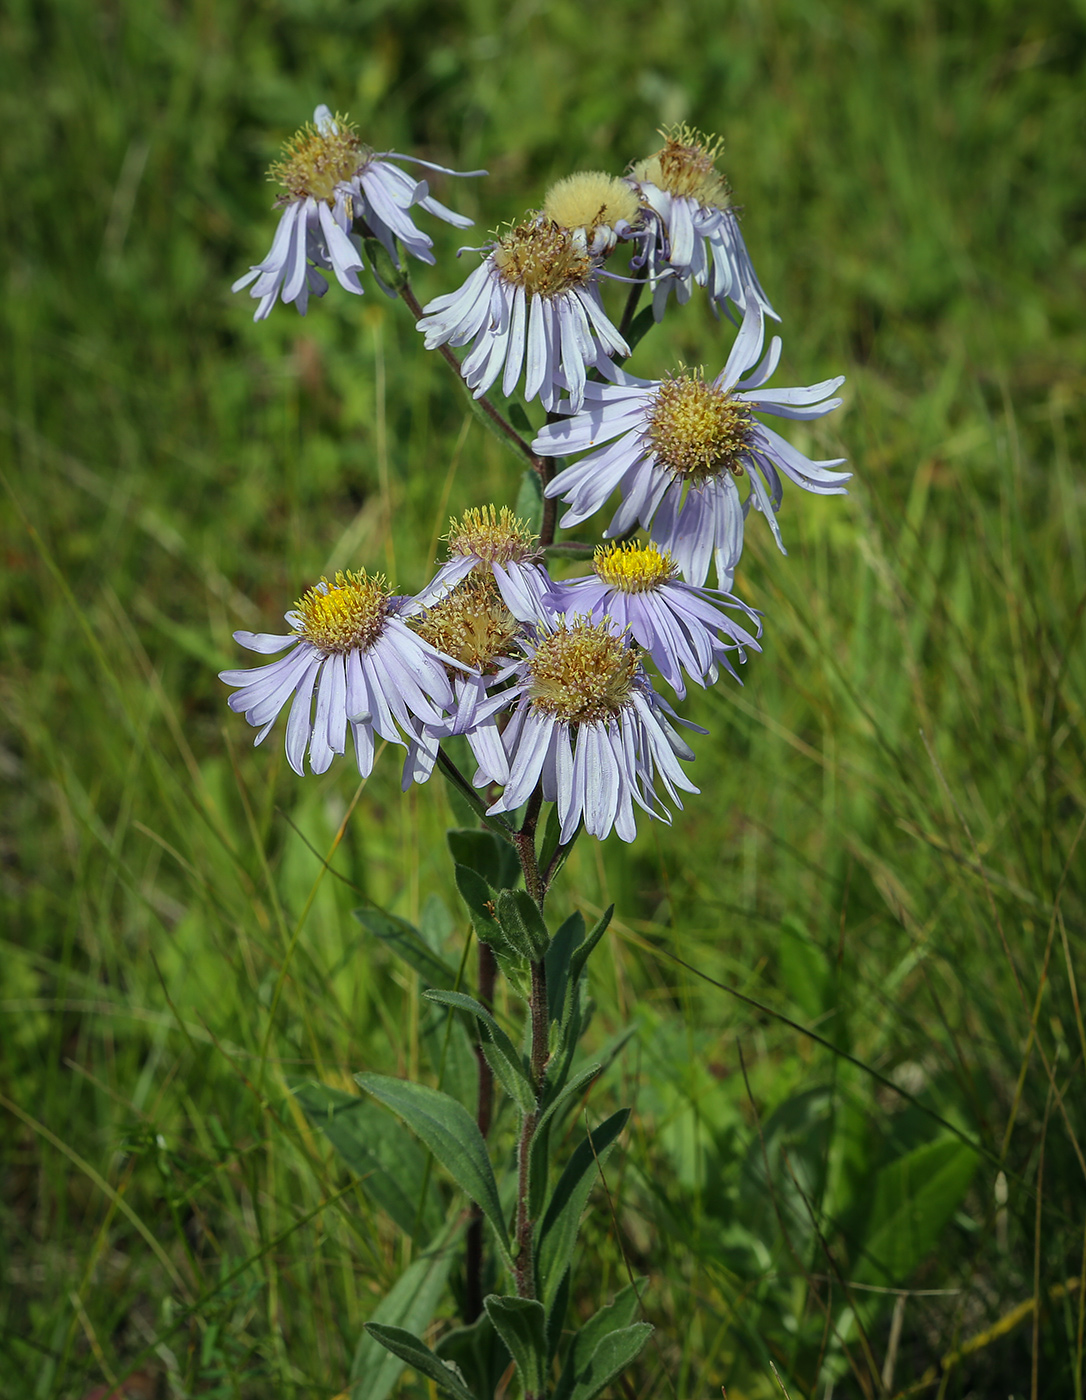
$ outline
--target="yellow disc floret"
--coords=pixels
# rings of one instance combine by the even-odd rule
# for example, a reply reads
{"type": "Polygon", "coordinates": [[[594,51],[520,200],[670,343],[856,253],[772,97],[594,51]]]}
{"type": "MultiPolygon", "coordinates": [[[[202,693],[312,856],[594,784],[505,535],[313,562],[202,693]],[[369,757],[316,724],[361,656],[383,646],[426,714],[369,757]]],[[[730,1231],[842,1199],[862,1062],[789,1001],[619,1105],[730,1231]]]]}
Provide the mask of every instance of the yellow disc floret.
{"type": "Polygon", "coordinates": [[[301,620],[296,630],[300,636],[327,654],[366,649],[378,638],[384,627],[390,590],[383,576],[363,572],[337,572],[332,584],[324,577],[294,605],[301,620]]]}
{"type": "Polygon", "coordinates": [[[472,573],[449,594],[411,624],[420,637],[443,653],[482,673],[493,672],[498,659],[515,654],[520,625],[506,606],[491,576],[472,573]]]}
{"type": "Polygon", "coordinates": [[[622,180],[602,172],[593,171],[577,173],[559,180],[546,193],[543,208],[544,216],[566,230],[585,229],[589,239],[599,226],[614,227],[621,222],[634,223],[639,213],[639,201],[633,189],[622,180]]]}
{"type": "Polygon", "coordinates": [[[600,545],[594,552],[593,567],[598,578],[619,591],[631,593],[649,591],[675,578],[679,568],[668,551],[661,551],[654,542],[645,543],[629,542],[600,545]]]}
{"type": "Polygon", "coordinates": [[[536,215],[515,226],[500,240],[493,253],[494,264],[504,280],[524,289],[527,296],[551,297],[588,282],[593,270],[593,262],[586,252],[579,248],[570,229],[561,227],[548,218],[536,215]]]}
{"type": "Polygon", "coordinates": [[[582,617],[569,622],[560,621],[556,631],[542,639],[528,664],[529,680],[528,694],[534,707],[569,723],[593,723],[617,716],[629,702],[638,668],[638,652],[621,636],[615,636],[606,621],[594,625],[582,617]]]}
{"type": "Polygon", "coordinates": [[[631,174],[639,181],[653,184],[675,196],[693,198],[702,207],[714,206],[724,208],[729,204],[729,192],[726,180],[715,166],[723,146],[722,138],[706,135],[684,124],[661,131],[666,143],[661,149],[633,166],[631,174]]]}
{"type": "Polygon", "coordinates": [[[450,530],[447,537],[449,557],[475,555],[486,564],[498,563],[504,565],[510,562],[526,563],[537,558],[536,538],[527,523],[517,518],[509,508],[504,506],[498,511],[491,505],[480,507],[473,507],[466,510],[459,520],[450,520],[450,530]]]}
{"type": "Polygon", "coordinates": [[[752,440],[752,421],[749,409],[727,392],[707,383],[700,374],[682,372],[662,382],[649,411],[645,439],[663,465],[693,484],[700,484],[726,470],[736,476],[743,475],[742,455],[752,440]]]}
{"type": "Polygon", "coordinates": [[[268,178],[282,186],[285,192],[281,199],[292,200],[309,196],[333,204],[335,185],[351,179],[365,159],[365,153],[354,126],[338,113],[332,122],[321,129],[309,122],[286,142],[283,149],[283,158],[269,168],[268,178]]]}

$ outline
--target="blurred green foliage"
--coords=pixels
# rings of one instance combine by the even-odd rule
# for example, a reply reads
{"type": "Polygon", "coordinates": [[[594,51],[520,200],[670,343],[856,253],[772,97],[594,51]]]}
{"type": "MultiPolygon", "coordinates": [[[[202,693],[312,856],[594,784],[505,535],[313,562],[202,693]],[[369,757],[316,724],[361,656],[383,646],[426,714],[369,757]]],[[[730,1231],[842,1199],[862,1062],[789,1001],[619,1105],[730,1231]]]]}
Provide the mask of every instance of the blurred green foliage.
{"type": "MultiPolygon", "coordinates": [[[[349,914],[371,901],[411,919],[455,966],[468,924],[444,855],[443,827],[461,822],[436,784],[401,798],[391,753],[359,796],[349,763],[301,783],[288,771],[275,733],[255,755],[214,674],[237,659],[233,627],[266,628],[320,572],[349,564],[387,569],[405,589],[424,582],[448,513],[517,492],[517,466],[482,432],[398,305],[331,292],[303,321],[281,307],[260,327],[228,284],[267,248],[274,222],[264,167],[319,100],[351,113],[372,143],[492,175],[436,190],[488,231],[540,201],[548,180],[580,167],[620,170],[677,119],[720,132],[754,262],[785,323],[784,383],[848,373],[846,408],[793,439],[856,468],[848,500],[785,497],[785,560],[753,521],[738,590],[765,612],[766,648],[736,685],[691,698],[685,713],[709,727],[693,772],[703,794],[629,848],[583,842],[567,866],[557,910],[619,908],[592,972],[600,1046],[633,1018],[639,1031],[589,1098],[593,1124],[621,1103],[635,1107],[588,1220],[574,1310],[584,1318],[639,1274],[656,1337],[630,1376],[636,1396],[775,1396],[774,1365],[793,1395],[1082,1396],[1086,1037],[1079,1002],[1086,926],[1083,393],[1086,385],[1086,14],[1081,3],[777,0],[675,6],[349,0],[9,1],[0,17],[4,397],[0,731],[2,1221],[0,1391],[80,1400],[129,1377],[128,1395],[335,1396],[345,1392],[362,1324],[410,1258],[410,1247],[290,1093],[302,1081],[351,1092],[355,1070],[471,1081],[448,1055],[444,1013],[420,1000],[418,978],[349,914]]],[[[722,362],[730,339],[697,298],[638,349],[637,370],[722,362]]],[[[462,279],[453,231],[436,226],[437,265],[414,278],[423,301],[462,279]]]]}

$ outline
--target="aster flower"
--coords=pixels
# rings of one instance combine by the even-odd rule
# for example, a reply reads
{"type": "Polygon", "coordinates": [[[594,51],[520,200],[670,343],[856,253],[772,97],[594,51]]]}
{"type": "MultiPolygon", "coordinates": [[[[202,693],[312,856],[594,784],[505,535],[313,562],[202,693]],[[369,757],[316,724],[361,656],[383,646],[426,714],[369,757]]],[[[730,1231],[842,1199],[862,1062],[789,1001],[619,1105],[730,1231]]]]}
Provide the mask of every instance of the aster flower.
{"type": "MultiPolygon", "coordinates": [[[[397,238],[415,258],[433,264],[432,242],[414,223],[408,211],[415,205],[460,229],[473,223],[430,197],[426,181],[416,181],[388,161],[389,156],[452,175],[460,173],[393,152],[377,154],[361,143],[353,124],[322,105],[315,109],[313,124],[306,124],[284,147],[284,158],[272,166],[268,176],[284,189],[276,202],[283,212],[268,256],[232,285],[234,293],[252,284],[250,294],[259,301],[254,320],[266,318],[279,295],[304,315],[310,293],[321,297],[328,288],[321,270],[332,271],[345,290],[361,296],[363,289],[356,274],[364,268],[359,241],[352,231],[355,219],[363,221],[386,249],[398,268],[397,238]]],[[[465,173],[480,176],[484,170],[465,173]]]]}
{"type": "Polygon", "coordinates": [[[619,240],[633,237],[642,223],[642,213],[638,195],[627,182],[602,172],[578,172],[558,181],[545,194],[542,213],[553,223],[571,232],[578,247],[593,257],[605,257],[613,251],[619,240]]]}
{"type": "Polygon", "coordinates": [[[560,524],[573,527],[597,511],[616,488],[622,500],[604,537],[626,536],[639,522],[674,557],[688,583],[703,586],[712,559],[721,588],[729,588],[742,547],[744,518],[751,507],[765,514],[781,552],[785,551],[776,517],[782,498],[782,474],[804,490],[819,494],[843,494],[851,473],[832,471],[846,459],[810,460],[754,416],[755,412],[802,420],[818,418],[840,405],[840,398],[826,398],[844,382],[841,376],[806,388],[762,389],[779,361],[781,342],[775,336],[765,359],[752,370],[762,351],[764,323],[760,304],[752,297],[723,372],[708,384],[699,373],[685,371],[662,381],[642,380],[611,366],[609,384],[593,382],[586,385],[584,411],[543,428],[531,447],[541,455],[560,456],[611,443],[562,471],[545,488],[546,496],[561,496],[570,506],[560,524]],[[745,475],[750,485],[746,501],[741,500],[738,482],[745,475]]]}
{"type": "Polygon", "coordinates": [[[475,342],[460,366],[463,378],[479,399],[502,374],[502,393],[511,396],[524,371],[525,399],[539,398],[547,412],[556,409],[562,388],[567,389],[574,410],[582,403],[587,369],[600,367],[613,355],[628,356],[630,349],[604,312],[598,288],[598,261],[587,252],[584,240],[543,215],[531,215],[490,246],[486,256],[458,291],[435,298],[424,307],[424,315],[417,323],[429,350],[446,343],[457,348],[475,342]]]}
{"type": "Polygon", "coordinates": [[[504,506],[497,510],[491,505],[466,509],[459,521],[450,519],[450,531],[446,537],[448,560],[416,598],[416,604],[426,607],[431,605],[474,572],[492,575],[506,604],[517,618],[533,621],[539,613],[543,599],[553,585],[542,562],[542,552],[537,546],[537,538],[524,521],[519,520],[509,508],[504,506]]]}
{"type": "Polygon", "coordinates": [[[612,829],[627,843],[635,837],[634,803],[653,816],[670,822],[670,815],[653,788],[659,782],[671,800],[681,808],[678,790],[697,792],[680,767],[677,758],[694,758],[671,724],[674,712],[654,690],[626,636],[617,635],[609,619],[594,623],[584,618],[542,620],[534,640],[522,642],[527,656],[518,666],[508,694],[515,706],[502,736],[509,762],[509,780],[501,797],[487,810],[491,813],[515,810],[541,782],[543,799],[557,804],[562,844],[571,841],[582,820],[588,833],[604,839],[612,829]]]}
{"type": "Polygon", "coordinates": [[[401,730],[413,735],[418,724],[440,724],[455,703],[446,667],[461,665],[412,632],[400,615],[409,599],[392,596],[384,578],[364,572],[337,573],[332,584],[323,578],[284,615],[293,630],[285,635],[236,632],[233,637],[250,651],[268,655],[290,649],[288,654],[262,667],[222,671],[219,679],[239,689],[228,699],[229,706],[259,730],[254,743],[262,743],[285,704],[293,697],[286,729],[286,754],[293,770],[302,776],[307,747],[312,772],[324,773],[337,753],[345,753],[347,728],[352,731],[360,774],[365,777],[373,770],[375,734],[390,742],[405,745],[401,730]]]}
{"type": "Polygon", "coordinates": [[[729,653],[737,653],[740,662],[746,662],[745,648],[760,651],[761,622],[756,612],[730,593],[696,587],[677,579],[678,567],[670,555],[651,542],[645,545],[633,542],[600,546],[594,553],[592,575],[559,583],[546,601],[558,612],[582,613],[593,619],[607,616],[646,651],[680,700],[686,693],[683,671],[698,685],[715,684],[720,666],[738,680],[729,653]],[[724,606],[742,612],[757,631],[754,636],[722,610],[724,606]]]}
{"type": "Polygon", "coordinates": [[[708,137],[684,124],[661,132],[666,142],[659,151],[632,166],[628,179],[649,212],[650,233],[644,256],[656,320],[661,319],[669,292],[674,288],[679,303],[689,300],[693,283],[706,287],[715,310],[730,300],[743,312],[752,297],[767,315],[779,320],[759,283],[743,239],[726,180],[715,168],[723,143],[720,138],[708,137]]]}
{"type": "Polygon", "coordinates": [[[415,781],[426,781],[433,769],[441,739],[453,735],[465,735],[478,764],[472,783],[479,788],[491,783],[505,784],[509,776],[508,764],[496,720],[497,713],[508,703],[504,696],[490,696],[491,687],[500,685],[511,676],[520,652],[519,641],[523,628],[504,603],[494,577],[484,570],[470,573],[431,605],[412,615],[408,624],[421,639],[468,670],[447,668],[454,699],[450,716],[437,724],[414,724],[404,776],[406,788],[409,771],[415,781]]]}

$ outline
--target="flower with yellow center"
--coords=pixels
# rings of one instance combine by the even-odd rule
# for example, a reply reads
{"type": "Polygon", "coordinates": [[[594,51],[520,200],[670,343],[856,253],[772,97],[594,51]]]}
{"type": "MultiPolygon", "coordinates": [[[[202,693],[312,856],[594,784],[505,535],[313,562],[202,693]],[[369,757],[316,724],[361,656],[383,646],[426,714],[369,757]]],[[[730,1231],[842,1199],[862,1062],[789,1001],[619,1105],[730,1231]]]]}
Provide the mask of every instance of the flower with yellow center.
{"type": "Polygon", "coordinates": [[[374,762],[376,737],[410,748],[405,781],[414,779],[418,770],[411,762],[415,737],[423,728],[446,725],[455,700],[446,667],[467,671],[466,664],[444,654],[409,628],[401,616],[410,600],[392,595],[384,578],[364,572],[338,572],[330,583],[325,577],[305,592],[285,618],[292,630],[287,635],[235,632],[235,640],[248,649],[261,654],[287,653],[265,666],[220,672],[223,682],[238,688],[227,703],[259,730],[255,742],[259,745],[288,701],[292,701],[286,729],[286,754],[294,771],[304,774],[307,749],[312,772],[324,773],[335,754],[345,752],[348,727],[353,735],[360,773],[368,777],[374,762]]]}
{"type": "Polygon", "coordinates": [[[531,213],[492,244],[485,258],[459,290],[428,302],[416,327],[425,334],[426,347],[473,345],[461,363],[461,373],[477,398],[484,395],[501,374],[502,394],[512,395],[524,372],[524,395],[528,401],[538,397],[547,411],[555,411],[564,386],[576,408],[582,401],[587,372],[615,356],[628,356],[629,348],[604,311],[597,283],[599,266],[583,239],[542,213],[531,213]]]}
{"type": "Polygon", "coordinates": [[[594,256],[605,256],[613,250],[619,238],[629,236],[639,221],[640,205],[636,194],[626,182],[602,172],[593,171],[579,173],[563,178],[550,187],[544,199],[543,214],[557,226],[570,231],[578,243],[594,256]]]}
{"type": "Polygon", "coordinates": [[[676,761],[694,757],[672,726],[674,713],[653,688],[640,662],[638,652],[610,618],[561,617],[541,620],[508,693],[515,705],[502,736],[509,767],[508,781],[500,798],[488,809],[491,813],[514,810],[529,798],[538,785],[544,800],[556,803],[562,844],[571,841],[582,821],[587,832],[602,839],[613,829],[626,842],[635,837],[634,805],[668,821],[669,815],[653,789],[657,781],[680,807],[679,790],[696,791],[676,761]]]}
{"type": "Polygon", "coordinates": [[[352,122],[321,104],[309,122],[285,143],[281,159],[271,166],[268,177],[283,189],[275,204],[283,211],[268,257],[233,284],[235,292],[247,287],[259,303],[253,319],[264,319],[279,297],[305,315],[310,294],[322,296],[328,288],[322,272],[332,271],[343,288],[359,296],[363,290],[356,274],[364,268],[358,231],[378,239],[399,268],[398,240],[414,257],[433,264],[432,242],[414,223],[408,212],[417,206],[459,228],[469,227],[472,221],[448,209],[430,196],[426,182],[414,180],[386,158],[392,156],[449,174],[458,173],[393,152],[377,154],[362,143],[352,122]]]}
{"type": "Polygon", "coordinates": [[[750,299],[757,302],[765,314],[777,318],[758,280],[743,239],[727,182],[716,166],[724,142],[718,137],[704,134],[684,124],[663,131],[664,145],[650,156],[633,164],[626,179],[641,201],[650,227],[643,256],[656,319],[660,319],[669,296],[673,291],[681,304],[688,300],[694,284],[706,287],[715,310],[730,301],[744,312],[750,299]]]}
{"type": "Polygon", "coordinates": [[[492,503],[486,506],[468,508],[459,520],[451,519],[447,537],[449,557],[470,556],[484,564],[501,564],[535,562],[539,557],[537,539],[526,522],[518,519],[508,507],[502,506],[498,511],[492,503]]]}
{"type": "Polygon", "coordinates": [[[447,540],[448,560],[417,598],[418,605],[430,607],[470,575],[490,576],[506,605],[518,620],[534,622],[539,615],[542,599],[552,585],[541,560],[542,553],[529,526],[505,506],[499,510],[491,504],[467,509],[458,520],[451,520],[447,540]]]}
{"type": "Polygon", "coordinates": [[[782,498],[782,477],[816,494],[841,494],[850,474],[833,471],[845,459],[809,460],[757,417],[760,412],[800,420],[819,418],[842,402],[829,396],[844,382],[840,377],[805,388],[763,389],[779,360],[780,340],[775,338],[763,362],[764,322],[759,302],[751,299],[723,372],[712,381],[684,370],[664,380],[648,381],[612,368],[609,383],[589,383],[583,412],[543,427],[531,447],[544,457],[588,453],[558,473],[545,489],[546,496],[563,498],[569,507],[560,524],[572,528],[596,512],[615,490],[622,500],[604,534],[624,537],[639,525],[650,530],[660,549],[670,552],[687,582],[702,587],[714,561],[720,588],[729,589],[742,546],[745,514],[753,508],[766,516],[778,545],[784,550],[776,517],[782,498]],[[749,484],[745,502],[740,496],[739,481],[749,484]]]}
{"type": "Polygon", "coordinates": [[[696,587],[678,579],[678,565],[670,553],[653,542],[628,542],[605,544],[595,550],[592,575],[558,583],[547,601],[556,612],[580,614],[593,619],[608,618],[615,628],[625,629],[639,646],[643,648],[680,699],[687,693],[683,673],[700,686],[716,682],[721,667],[737,679],[731,656],[745,662],[747,647],[757,652],[761,626],[758,615],[732,594],[696,587]],[[725,608],[742,615],[742,622],[735,618],[725,608]],[[743,625],[745,621],[754,627],[754,634],[743,625]]]}

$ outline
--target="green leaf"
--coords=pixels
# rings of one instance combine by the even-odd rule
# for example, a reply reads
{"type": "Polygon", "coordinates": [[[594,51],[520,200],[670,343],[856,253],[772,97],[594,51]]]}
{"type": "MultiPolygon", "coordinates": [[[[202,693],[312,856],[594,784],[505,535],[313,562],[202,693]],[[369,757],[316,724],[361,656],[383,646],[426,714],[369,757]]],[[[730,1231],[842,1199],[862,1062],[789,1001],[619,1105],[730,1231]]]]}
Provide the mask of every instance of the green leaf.
{"type": "MultiPolygon", "coordinates": [[[[527,523],[533,534],[538,536],[541,530],[543,513],[543,497],[540,476],[536,470],[529,468],[523,473],[514,509],[515,516],[527,523]]],[[[534,438],[534,431],[529,425],[528,430],[534,438]]]]}
{"type": "MultiPolygon", "coordinates": [[[[369,1322],[365,1324],[367,1333],[401,1361],[435,1382],[440,1390],[458,1400],[476,1400],[461,1378],[457,1367],[453,1363],[444,1361],[419,1339],[403,1328],[369,1322]]],[[[364,1400],[369,1400],[368,1392],[364,1392],[364,1400]]]]}
{"type": "Polygon", "coordinates": [[[575,1150],[557,1183],[539,1229],[536,1256],[540,1292],[549,1306],[556,1296],[565,1272],[571,1263],[581,1216],[599,1171],[629,1117],[629,1110],[622,1108],[584,1138],[575,1150]]]}
{"type": "Polygon", "coordinates": [[[456,970],[431,948],[413,926],[404,920],[377,908],[364,907],[352,911],[355,918],[373,935],[381,940],[393,952],[414,969],[427,984],[437,985],[456,982],[456,970]]]}
{"type": "Polygon", "coordinates": [[[517,430],[531,440],[537,435],[537,430],[532,424],[524,407],[519,401],[510,400],[507,405],[509,421],[517,430]]]}
{"type": "Polygon", "coordinates": [[[575,912],[566,919],[556,932],[547,953],[545,961],[546,968],[549,1018],[553,1021],[562,1019],[565,1005],[567,983],[572,956],[585,937],[585,925],[583,917],[579,912],[575,912]]]}
{"type": "MultiPolygon", "coordinates": [[[[583,823],[578,826],[577,831],[565,846],[560,846],[561,820],[556,804],[550,808],[545,826],[538,863],[541,873],[550,870],[549,881],[552,882],[562,868],[580,833],[583,829],[583,823]],[[559,851],[559,856],[552,869],[550,864],[559,851]]],[[[561,547],[547,549],[549,554],[562,554],[561,547]]],[[[579,557],[584,558],[583,553],[579,557]]]]}
{"type": "Polygon", "coordinates": [[[484,1054],[491,1046],[495,1052],[494,1056],[486,1055],[503,1087],[525,1113],[532,1112],[535,1107],[535,1097],[528,1068],[507,1034],[488,1010],[472,997],[452,991],[430,990],[424,994],[428,1000],[469,1013],[480,1023],[489,1039],[489,1044],[484,1039],[484,1054]]]}
{"type": "Polygon", "coordinates": [[[547,1356],[544,1307],[536,1300],[491,1294],[484,1299],[484,1306],[497,1332],[513,1357],[519,1371],[526,1394],[539,1394],[545,1391],[547,1356]]]}
{"type": "Polygon", "coordinates": [[[578,947],[572,956],[569,975],[571,980],[574,984],[579,980],[588,958],[602,937],[610,923],[614,910],[613,903],[603,913],[588,935],[587,939],[578,947]]]}
{"type": "Polygon", "coordinates": [[[365,1072],[355,1077],[361,1087],[398,1114],[421,1139],[469,1197],[477,1203],[495,1230],[505,1258],[508,1262],[508,1238],[495,1180],[485,1143],[474,1120],[462,1104],[435,1089],[409,1081],[365,1072]]]}
{"type": "Polygon", "coordinates": [[[643,308],[634,319],[626,334],[625,338],[632,354],[638,344],[644,336],[652,327],[655,321],[653,307],[650,305],[643,308]]]}
{"type": "MultiPolygon", "coordinates": [[[[424,1330],[430,1323],[444,1292],[453,1257],[451,1249],[438,1254],[417,1259],[408,1267],[374,1311],[369,1323],[382,1324],[415,1332],[424,1330]]],[[[386,1350],[368,1331],[363,1331],[351,1366],[352,1400],[384,1400],[394,1387],[403,1369],[404,1359],[386,1350]]]]}
{"type": "Polygon", "coordinates": [[[550,938],[543,918],[535,902],[526,890],[503,889],[498,891],[495,902],[498,919],[509,943],[521,954],[533,961],[537,961],[545,955],[550,943],[550,938]]]}
{"type": "MultiPolygon", "coordinates": [[[[553,1395],[553,1400],[567,1400],[574,1387],[578,1372],[586,1367],[603,1338],[616,1331],[628,1328],[640,1308],[640,1298],[636,1284],[630,1284],[620,1291],[610,1304],[599,1310],[575,1335],[569,1345],[561,1377],[553,1395]]],[[[646,1280],[636,1281],[644,1287],[646,1280]]]]}
{"type": "Polygon", "coordinates": [[[552,1119],[558,1112],[562,1110],[592,1082],[600,1073],[603,1067],[600,1063],[593,1063],[581,1071],[545,1105],[537,1122],[537,1130],[552,1119]]]}
{"type": "Polygon", "coordinates": [[[587,1364],[577,1372],[572,1389],[569,1393],[570,1400],[593,1400],[608,1383],[636,1358],[654,1329],[648,1323],[635,1323],[628,1327],[610,1332],[601,1339],[587,1364]]]}
{"type": "Polygon", "coordinates": [[[492,832],[475,828],[455,828],[446,831],[446,837],[454,862],[469,868],[482,876],[493,889],[514,887],[521,873],[515,848],[492,832]]]}
{"type": "Polygon", "coordinates": [[[428,1241],[440,1226],[442,1215],[440,1197],[434,1182],[427,1182],[426,1154],[395,1120],[359,1096],[313,1082],[296,1087],[293,1093],[310,1122],[325,1135],[353,1173],[359,1177],[361,1188],[405,1233],[414,1238],[421,1228],[421,1238],[428,1241]]]}
{"type": "Polygon", "coordinates": [[[777,934],[777,949],[781,978],[792,1000],[810,1022],[817,1021],[830,1007],[832,980],[826,957],[817,944],[794,918],[788,917],[782,921],[777,934]]]}
{"type": "Polygon", "coordinates": [[[410,282],[405,270],[397,268],[388,252],[377,238],[363,234],[362,239],[365,252],[371,269],[381,285],[393,293],[397,293],[410,282]]]}
{"type": "Polygon", "coordinates": [[[978,1163],[978,1154],[956,1139],[945,1138],[919,1147],[892,1162],[878,1173],[874,1185],[874,1196],[862,1251],[852,1275],[859,1282],[890,1286],[905,1284],[918,1264],[933,1250],[942,1231],[962,1201],[978,1163]]]}
{"type": "Polygon", "coordinates": [[[458,1327],[442,1336],[435,1348],[436,1354],[443,1360],[452,1361],[458,1365],[469,1387],[482,1397],[493,1397],[511,1360],[508,1350],[497,1334],[489,1317],[484,1310],[471,1326],[458,1327]]]}

